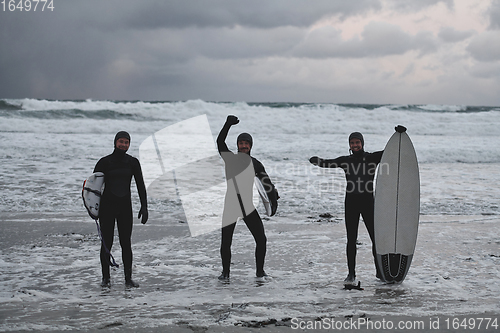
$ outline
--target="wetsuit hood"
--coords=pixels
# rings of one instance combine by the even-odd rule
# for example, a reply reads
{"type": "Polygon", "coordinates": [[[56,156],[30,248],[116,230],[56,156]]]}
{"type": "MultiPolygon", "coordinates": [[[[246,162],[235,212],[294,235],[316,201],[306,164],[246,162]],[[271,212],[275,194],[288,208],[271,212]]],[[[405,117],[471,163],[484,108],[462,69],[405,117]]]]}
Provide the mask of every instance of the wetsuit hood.
{"type": "Polygon", "coordinates": [[[125,131],[120,131],[115,135],[114,142],[114,146],[116,149],[116,142],[121,138],[125,138],[131,141],[131,139],[129,133],[125,131]]]}
{"type": "Polygon", "coordinates": [[[349,135],[348,143],[349,142],[350,144],[351,139],[353,139],[355,138],[360,140],[363,148],[364,148],[364,139],[363,135],[359,132],[354,132],[349,135]]]}
{"type": "Polygon", "coordinates": [[[116,145],[118,140],[121,138],[124,138],[129,140],[130,143],[130,134],[124,131],[120,131],[115,135],[114,144],[114,149],[113,154],[115,157],[122,158],[126,153],[127,152],[120,149],[118,149],[116,145]]]}
{"type": "Polygon", "coordinates": [[[359,157],[363,155],[364,153],[364,139],[363,135],[359,132],[354,132],[349,135],[348,143],[349,142],[353,139],[358,139],[362,142],[361,143],[362,148],[358,151],[354,152],[350,150],[351,151],[353,156],[355,157],[359,157]]]}
{"type": "Polygon", "coordinates": [[[253,140],[252,136],[248,133],[241,133],[237,138],[237,142],[241,141],[245,141],[249,142],[252,147],[253,145],[253,140]]]}
{"type": "Polygon", "coordinates": [[[253,146],[253,140],[252,136],[248,133],[241,133],[237,138],[237,143],[241,141],[246,141],[250,143],[250,148],[249,155],[251,150],[251,149],[253,146]]]}

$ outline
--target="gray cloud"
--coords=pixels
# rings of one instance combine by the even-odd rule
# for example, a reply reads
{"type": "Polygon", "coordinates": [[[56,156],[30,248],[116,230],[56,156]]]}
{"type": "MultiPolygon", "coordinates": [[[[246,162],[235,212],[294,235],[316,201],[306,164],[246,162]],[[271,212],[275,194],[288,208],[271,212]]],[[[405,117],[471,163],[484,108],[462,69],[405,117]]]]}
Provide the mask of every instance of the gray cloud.
{"type": "Polygon", "coordinates": [[[379,0],[341,1],[331,0],[315,0],[313,4],[308,0],[255,0],[250,2],[246,1],[222,0],[192,0],[188,1],[182,0],[175,0],[171,1],[149,1],[131,2],[129,9],[120,21],[125,26],[142,29],[179,28],[196,27],[200,28],[215,27],[233,27],[237,25],[241,26],[266,29],[286,26],[307,27],[323,17],[334,16],[344,17],[357,14],[364,13],[370,10],[377,10],[382,9],[379,0]]]}
{"type": "MultiPolygon", "coordinates": [[[[68,1],[56,2],[54,12],[0,12],[0,78],[0,97],[72,98],[105,97],[108,91],[111,98],[126,98],[128,89],[136,81],[145,82],[151,74],[151,82],[157,82],[162,75],[163,81],[174,82],[184,81],[182,68],[190,60],[199,56],[220,59],[261,57],[269,55],[283,54],[300,40],[304,32],[299,29],[309,25],[326,16],[345,17],[381,8],[378,0],[366,0],[353,2],[318,0],[313,7],[308,0],[258,0],[251,3],[231,0],[149,1],[98,0],[68,1]]],[[[141,91],[142,87],[136,87],[135,92],[141,91]]]]}
{"type": "Polygon", "coordinates": [[[494,64],[481,62],[471,68],[470,73],[475,77],[483,79],[493,79],[499,81],[500,81],[500,64],[494,64]]]}
{"type": "Polygon", "coordinates": [[[417,11],[422,9],[439,3],[443,3],[449,8],[454,8],[454,0],[417,0],[419,1],[411,0],[396,0],[389,2],[389,6],[398,11],[411,12],[417,11]]]}
{"type": "Polygon", "coordinates": [[[63,22],[55,18],[55,13],[46,12],[26,13],[3,13],[0,19],[0,44],[2,48],[0,55],[0,90],[4,96],[13,96],[18,97],[29,95],[35,95],[42,96],[53,91],[58,91],[69,98],[76,96],[81,96],[82,89],[86,89],[88,93],[92,92],[99,84],[96,78],[100,75],[102,67],[106,65],[110,60],[106,46],[109,43],[102,34],[90,27],[83,28],[71,21],[63,22]],[[87,84],[82,88],[82,82],[87,84]],[[95,84],[91,85],[92,80],[95,84]]]}
{"type": "Polygon", "coordinates": [[[485,62],[496,61],[500,60],[500,31],[488,31],[474,37],[471,41],[467,48],[467,50],[476,60],[485,62]]]}
{"type": "Polygon", "coordinates": [[[493,0],[490,10],[490,16],[489,14],[490,22],[490,28],[493,29],[500,29],[500,0],[493,0]]]}
{"type": "MultiPolygon", "coordinates": [[[[476,78],[483,78],[499,56],[495,45],[500,44],[495,32],[480,34],[473,31],[459,31],[450,27],[442,28],[438,35],[429,31],[408,32],[399,26],[374,20],[390,6],[391,14],[412,13],[441,2],[453,9],[453,0],[362,0],[358,1],[324,0],[258,0],[250,2],[230,0],[145,0],[141,1],[121,0],[56,1],[54,12],[0,12],[0,98],[109,99],[137,99],[174,100],[185,99],[266,101],[326,101],[333,99],[373,102],[382,96],[382,90],[396,87],[403,97],[412,97],[415,77],[425,72],[426,77],[420,80],[420,97],[433,90],[433,73],[446,66],[433,54],[458,42],[470,39],[469,54],[484,65],[471,73],[476,78]],[[353,16],[357,18],[374,18],[359,35],[345,40],[339,27],[315,25],[325,19],[347,20],[353,16]],[[400,68],[379,68],[385,57],[407,55],[412,58],[398,57],[400,68]],[[426,60],[425,64],[416,63],[415,53],[426,60]],[[384,88],[376,84],[385,79],[384,88]]],[[[499,26],[500,0],[496,0],[489,14],[491,29],[499,26]]],[[[460,53],[456,61],[466,56],[460,53]]],[[[445,81],[448,75],[439,79],[445,81]]]]}
{"type": "Polygon", "coordinates": [[[312,32],[302,44],[297,47],[294,54],[298,56],[317,58],[333,57],[348,58],[378,57],[388,55],[403,54],[411,50],[417,50],[422,53],[433,52],[437,47],[433,35],[427,32],[420,32],[414,36],[405,32],[398,26],[382,22],[372,22],[367,24],[362,33],[361,38],[355,37],[347,41],[343,41],[338,30],[330,26],[318,29],[312,32]]]}
{"type": "Polygon", "coordinates": [[[314,5],[308,0],[255,0],[251,2],[230,0],[144,0],[140,1],[126,0],[97,0],[75,1],[68,0],[56,4],[56,12],[66,19],[71,19],[73,23],[80,21],[105,31],[123,29],[138,30],[201,28],[217,28],[238,26],[267,29],[285,26],[307,27],[323,17],[337,16],[342,19],[350,16],[382,9],[380,0],[362,0],[352,1],[330,0],[314,0],[314,5]]]}
{"type": "Polygon", "coordinates": [[[459,31],[451,27],[442,27],[438,33],[438,37],[442,40],[449,43],[453,43],[462,41],[474,35],[476,32],[472,30],[464,31],[459,31]]]}
{"type": "Polygon", "coordinates": [[[230,28],[221,28],[217,29],[209,28],[202,30],[191,28],[178,31],[166,30],[156,34],[159,45],[151,46],[144,46],[150,48],[154,55],[155,51],[166,56],[173,53],[181,55],[191,58],[199,56],[203,56],[216,59],[249,58],[279,55],[284,54],[304,38],[305,31],[296,27],[287,26],[270,29],[252,29],[230,28]]]}

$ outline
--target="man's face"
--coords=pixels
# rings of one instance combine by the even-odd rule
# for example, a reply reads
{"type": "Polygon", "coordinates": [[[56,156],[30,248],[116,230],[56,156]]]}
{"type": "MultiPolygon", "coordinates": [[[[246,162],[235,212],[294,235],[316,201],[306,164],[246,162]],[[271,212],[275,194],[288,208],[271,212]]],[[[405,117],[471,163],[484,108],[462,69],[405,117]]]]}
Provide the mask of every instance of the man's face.
{"type": "Polygon", "coordinates": [[[130,141],[128,139],[124,138],[119,138],[116,143],[116,148],[117,148],[125,152],[128,151],[130,145],[130,141]]]}
{"type": "Polygon", "coordinates": [[[238,147],[238,151],[244,153],[249,154],[251,147],[250,143],[247,141],[238,141],[237,143],[238,147]]]}
{"type": "Polygon", "coordinates": [[[349,144],[351,151],[356,152],[361,151],[363,147],[362,148],[362,143],[360,139],[354,138],[350,140],[349,144]]]}

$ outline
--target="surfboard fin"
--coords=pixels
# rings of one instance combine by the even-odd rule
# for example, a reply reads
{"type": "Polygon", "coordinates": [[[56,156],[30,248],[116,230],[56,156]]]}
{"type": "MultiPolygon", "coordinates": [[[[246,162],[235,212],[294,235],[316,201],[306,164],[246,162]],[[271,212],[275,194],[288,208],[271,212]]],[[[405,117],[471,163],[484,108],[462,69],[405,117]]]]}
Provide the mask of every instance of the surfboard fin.
{"type": "Polygon", "coordinates": [[[378,256],[380,269],[383,274],[383,280],[388,283],[398,283],[402,282],[405,278],[407,274],[413,255],[403,255],[399,253],[390,253],[378,256]]]}

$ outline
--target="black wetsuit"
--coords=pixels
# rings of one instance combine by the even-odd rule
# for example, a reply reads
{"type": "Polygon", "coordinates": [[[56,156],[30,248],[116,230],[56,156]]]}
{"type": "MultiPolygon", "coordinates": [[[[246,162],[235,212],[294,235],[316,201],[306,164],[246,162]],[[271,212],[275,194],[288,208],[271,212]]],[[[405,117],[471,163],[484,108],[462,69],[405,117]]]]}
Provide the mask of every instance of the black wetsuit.
{"type": "Polygon", "coordinates": [[[345,201],[345,222],[347,234],[347,259],[349,275],[355,275],[356,253],[356,247],[359,225],[359,217],[362,216],[372,242],[372,251],[376,268],[376,255],[374,237],[374,178],[376,169],[382,157],[383,151],[368,153],[362,150],[347,156],[343,156],[333,159],[317,159],[311,158],[311,163],[323,168],[341,168],[344,170],[347,182],[345,201]]]}
{"type": "MultiPolygon", "coordinates": [[[[243,220],[252,234],[256,243],[255,257],[256,261],[256,270],[257,276],[261,276],[264,272],[264,264],[266,252],[267,240],[264,229],[263,223],[257,210],[245,211],[240,200],[241,209],[243,212],[243,220]]],[[[232,162],[239,163],[248,159],[248,155],[241,153],[234,154],[228,148],[225,142],[228,132],[230,126],[226,124],[221,131],[217,139],[218,150],[226,164],[226,178],[229,179],[235,176],[235,168],[230,165],[232,162]]],[[[221,255],[224,276],[229,276],[231,259],[231,248],[234,230],[236,225],[236,219],[231,223],[223,226],[222,231],[221,247],[220,251],[221,255]]],[[[261,180],[270,200],[273,209],[272,216],[276,212],[278,195],[276,190],[264,168],[261,162],[250,156],[256,176],[261,180]]],[[[239,188],[241,192],[248,190],[239,188]]],[[[252,185],[254,179],[252,175],[252,185]]]]}
{"type": "MultiPolygon", "coordinates": [[[[126,279],[130,279],[132,267],[132,259],[131,238],[133,222],[132,206],[131,201],[131,180],[133,175],[137,186],[141,203],[141,209],[147,210],[147,201],[146,190],[143,178],[140,164],[137,158],[131,156],[116,148],[113,153],[99,160],[95,167],[94,172],[103,172],[105,176],[105,188],[100,202],[99,221],[104,242],[110,251],[113,244],[115,220],[117,225],[119,235],[119,239],[122,250],[122,257],[126,279]]],[[[103,278],[108,280],[110,276],[109,261],[109,256],[102,245],[100,255],[103,278]]]]}

